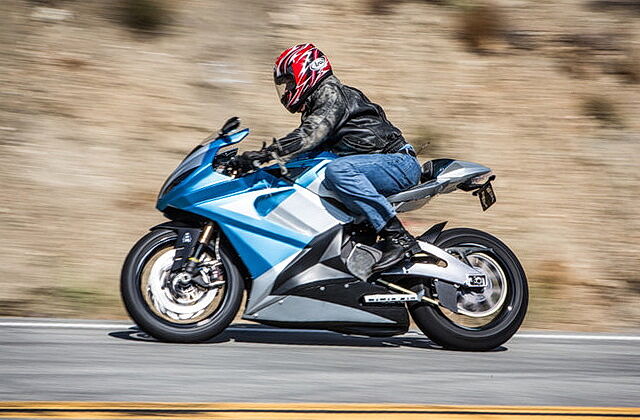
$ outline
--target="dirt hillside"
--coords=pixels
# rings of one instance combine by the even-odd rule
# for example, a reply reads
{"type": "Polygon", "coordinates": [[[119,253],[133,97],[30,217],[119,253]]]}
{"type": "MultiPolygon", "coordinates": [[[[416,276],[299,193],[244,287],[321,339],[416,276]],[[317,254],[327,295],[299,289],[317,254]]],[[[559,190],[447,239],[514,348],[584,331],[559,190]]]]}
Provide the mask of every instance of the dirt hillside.
{"type": "Polygon", "coordinates": [[[498,204],[484,214],[473,196],[460,193],[445,196],[404,218],[416,234],[436,222],[486,229],[507,242],[522,259],[532,287],[529,327],[604,331],[640,326],[640,216],[640,6],[631,1],[539,1],[515,0],[487,3],[455,1],[288,1],[173,0],[163,2],[160,17],[137,23],[127,19],[133,11],[124,2],[3,0],[0,4],[0,232],[1,243],[0,315],[125,317],[118,295],[119,268],[130,246],[152,225],[164,220],[153,207],[158,188],[188,150],[228,117],[237,114],[254,133],[241,147],[247,149],[297,126],[298,118],[283,110],[276,97],[271,72],[273,60],[283,48],[299,42],[312,41],[330,57],[337,76],[345,83],[357,87],[384,107],[390,118],[417,147],[429,144],[421,158],[451,157],[483,163],[495,170],[498,204]]]}

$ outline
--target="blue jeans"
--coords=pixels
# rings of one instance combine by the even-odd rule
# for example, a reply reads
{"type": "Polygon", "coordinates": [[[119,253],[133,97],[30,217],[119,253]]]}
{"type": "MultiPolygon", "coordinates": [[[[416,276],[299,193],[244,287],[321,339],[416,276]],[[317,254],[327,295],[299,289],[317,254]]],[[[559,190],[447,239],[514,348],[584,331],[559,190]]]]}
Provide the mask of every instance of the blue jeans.
{"type": "Polygon", "coordinates": [[[326,169],[324,182],[326,186],[337,194],[343,204],[351,211],[356,214],[365,216],[377,231],[379,232],[396,213],[385,197],[402,191],[416,185],[419,181],[421,173],[421,168],[416,158],[410,155],[402,153],[395,153],[391,154],[368,154],[340,157],[328,164],[326,169]]]}

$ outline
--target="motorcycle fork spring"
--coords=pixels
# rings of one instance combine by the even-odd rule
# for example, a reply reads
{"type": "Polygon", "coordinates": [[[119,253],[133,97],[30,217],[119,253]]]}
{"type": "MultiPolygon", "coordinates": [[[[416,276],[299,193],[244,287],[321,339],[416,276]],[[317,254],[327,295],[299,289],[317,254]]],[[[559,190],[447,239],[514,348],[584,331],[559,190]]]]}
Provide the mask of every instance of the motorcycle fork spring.
{"type": "MultiPolygon", "coordinates": [[[[205,249],[210,241],[214,231],[214,227],[213,223],[209,222],[205,224],[205,226],[194,249],[192,256],[188,258],[187,266],[185,267],[187,272],[195,272],[202,263],[201,257],[205,249]]],[[[216,261],[219,260],[219,245],[220,235],[218,234],[216,238],[216,241],[214,249],[215,256],[214,257],[216,261]]]]}

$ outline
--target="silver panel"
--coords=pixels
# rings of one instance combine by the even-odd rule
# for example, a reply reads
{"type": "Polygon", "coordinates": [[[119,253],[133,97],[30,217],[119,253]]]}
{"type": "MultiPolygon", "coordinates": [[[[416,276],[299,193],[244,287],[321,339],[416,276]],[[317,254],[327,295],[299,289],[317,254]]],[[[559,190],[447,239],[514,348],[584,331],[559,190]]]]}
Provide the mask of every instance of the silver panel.
{"type": "Polygon", "coordinates": [[[442,172],[433,180],[427,181],[435,187],[441,187],[433,190],[438,192],[430,196],[425,196],[415,200],[392,203],[397,212],[408,212],[422,207],[429,202],[430,199],[439,194],[446,194],[457,190],[459,184],[481,175],[488,173],[492,170],[485,166],[476,163],[458,160],[454,160],[446,166],[442,172]]]}
{"type": "MultiPolygon", "coordinates": [[[[253,280],[251,292],[245,311],[245,319],[254,319],[250,316],[256,312],[269,305],[278,298],[269,295],[279,274],[294,260],[303,253],[309,252],[309,248],[304,248],[299,252],[289,257],[255,279],[253,280]]],[[[295,282],[298,286],[304,284],[331,278],[341,278],[347,276],[347,274],[322,264],[322,261],[330,259],[340,255],[341,250],[342,232],[338,232],[326,248],[317,264],[296,275],[291,281],[295,282]]]]}
{"type": "Polygon", "coordinates": [[[334,207],[331,211],[327,208],[327,204],[317,195],[296,184],[291,187],[285,187],[267,188],[243,193],[241,201],[234,196],[218,201],[218,206],[223,209],[242,214],[257,220],[266,220],[292,230],[297,231],[304,235],[312,237],[340,224],[348,223],[352,218],[334,207]],[[268,195],[293,190],[294,193],[285,199],[274,209],[265,216],[259,215],[254,205],[257,199],[268,195]]]}
{"type": "Polygon", "coordinates": [[[438,182],[449,182],[449,185],[440,193],[442,194],[454,191],[460,183],[481,175],[485,174],[491,171],[491,169],[485,166],[476,163],[458,160],[455,160],[449,164],[437,177],[438,182]]]}
{"type": "MultiPolygon", "coordinates": [[[[317,195],[298,185],[291,187],[271,188],[244,193],[242,201],[232,197],[227,200],[220,200],[219,207],[234,212],[259,220],[266,220],[302,234],[308,237],[312,238],[337,226],[351,221],[352,217],[325,202],[317,195]],[[257,199],[265,195],[290,190],[295,188],[295,193],[288,197],[266,216],[261,216],[257,211],[254,204],[257,199]]],[[[289,257],[258,277],[254,279],[246,313],[250,313],[258,308],[270,303],[272,299],[268,296],[275,280],[282,271],[299,253],[289,257]]],[[[332,244],[331,248],[335,255],[339,254],[340,240],[338,237],[336,245],[332,244]]],[[[299,252],[308,252],[305,248],[299,252]]]]}
{"type": "Polygon", "coordinates": [[[268,305],[279,297],[269,296],[274,282],[277,277],[299,254],[295,254],[286,259],[275,266],[252,281],[251,292],[245,310],[245,316],[258,310],[268,305]]]}
{"type": "Polygon", "coordinates": [[[431,199],[431,197],[418,200],[408,201],[398,203],[394,203],[393,205],[397,213],[409,212],[420,208],[427,204],[431,199]]]}
{"type": "Polygon", "coordinates": [[[278,296],[278,300],[269,306],[250,316],[246,316],[246,319],[270,321],[312,323],[310,322],[343,322],[366,323],[383,323],[394,324],[394,321],[379,316],[368,312],[337,304],[299,296],[278,296]]]}
{"type": "Polygon", "coordinates": [[[316,194],[298,185],[294,185],[295,193],[286,199],[265,217],[265,219],[284,226],[290,229],[298,230],[307,234],[317,235],[337,225],[350,222],[353,218],[335,207],[327,203],[316,194]]]}

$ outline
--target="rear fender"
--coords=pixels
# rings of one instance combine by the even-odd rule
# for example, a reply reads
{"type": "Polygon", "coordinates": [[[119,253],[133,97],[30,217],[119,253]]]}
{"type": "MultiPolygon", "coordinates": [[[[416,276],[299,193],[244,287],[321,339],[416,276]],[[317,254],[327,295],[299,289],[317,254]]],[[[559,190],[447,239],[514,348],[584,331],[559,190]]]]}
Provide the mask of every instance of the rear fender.
{"type": "Polygon", "coordinates": [[[435,243],[447,223],[447,221],[434,225],[426,231],[423,234],[416,238],[417,240],[433,244],[435,243]]]}

